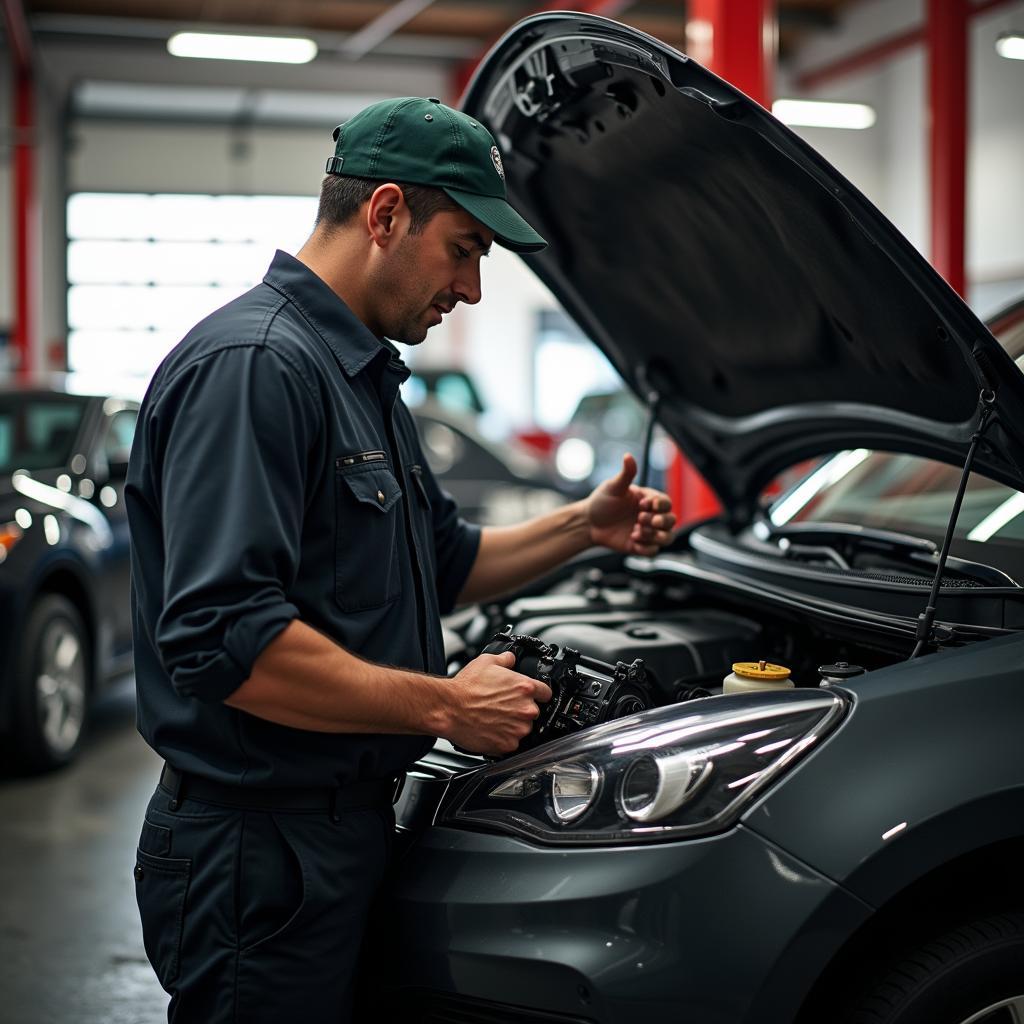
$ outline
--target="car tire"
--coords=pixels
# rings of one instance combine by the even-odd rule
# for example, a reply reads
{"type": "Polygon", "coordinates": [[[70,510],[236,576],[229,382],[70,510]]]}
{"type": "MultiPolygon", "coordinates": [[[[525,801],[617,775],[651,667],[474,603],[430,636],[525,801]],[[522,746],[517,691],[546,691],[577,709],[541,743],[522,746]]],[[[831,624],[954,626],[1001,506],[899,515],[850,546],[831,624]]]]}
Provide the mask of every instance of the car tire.
{"type": "Polygon", "coordinates": [[[52,769],[71,762],[79,750],[87,722],[90,681],[90,641],[83,618],[73,603],[61,595],[47,594],[38,599],[30,609],[14,673],[14,708],[11,750],[16,768],[34,771],[52,769]]]}
{"type": "Polygon", "coordinates": [[[982,916],[939,933],[893,960],[876,978],[867,991],[841,1017],[843,1024],[1016,1024],[1024,1019],[1024,913],[1011,912],[982,916]]]}

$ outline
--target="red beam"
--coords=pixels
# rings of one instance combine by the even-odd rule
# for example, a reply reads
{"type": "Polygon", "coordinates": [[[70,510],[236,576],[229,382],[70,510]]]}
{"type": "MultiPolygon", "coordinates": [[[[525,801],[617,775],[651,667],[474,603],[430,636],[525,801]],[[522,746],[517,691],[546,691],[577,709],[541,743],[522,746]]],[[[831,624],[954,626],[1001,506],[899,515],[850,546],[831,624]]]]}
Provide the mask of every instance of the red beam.
{"type": "Polygon", "coordinates": [[[919,43],[924,39],[924,28],[918,27],[890,37],[820,68],[809,71],[797,76],[796,83],[801,90],[810,90],[858,72],[882,62],[919,43]]]}
{"type": "MultiPolygon", "coordinates": [[[[925,41],[926,37],[926,26],[918,26],[875,43],[827,65],[802,73],[796,77],[795,83],[800,90],[811,90],[834,81],[865,70],[925,41]]],[[[978,16],[1011,2],[1011,0],[983,0],[967,7],[967,12],[970,17],[978,16]]]]}
{"type": "Polygon", "coordinates": [[[928,0],[927,44],[931,179],[930,209],[931,215],[931,263],[960,296],[965,293],[965,232],[967,109],[967,50],[968,6],[966,0],[928,0]]]}

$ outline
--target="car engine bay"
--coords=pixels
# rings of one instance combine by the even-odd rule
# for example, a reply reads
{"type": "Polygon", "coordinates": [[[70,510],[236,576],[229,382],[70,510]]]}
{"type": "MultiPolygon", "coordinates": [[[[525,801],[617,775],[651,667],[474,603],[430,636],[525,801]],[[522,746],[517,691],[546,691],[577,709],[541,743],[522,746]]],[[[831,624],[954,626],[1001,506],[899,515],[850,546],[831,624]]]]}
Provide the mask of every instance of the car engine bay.
{"type": "MultiPolygon", "coordinates": [[[[687,532],[653,560],[590,551],[514,595],[455,611],[443,621],[448,674],[452,676],[480,654],[515,650],[517,670],[548,683],[554,695],[512,757],[613,720],[725,694],[770,690],[806,695],[857,682],[857,677],[908,660],[913,646],[918,613],[928,593],[924,580],[895,584],[889,578],[835,577],[807,565],[799,576],[778,572],[740,537],[726,538],[713,522],[687,532]]],[[[994,579],[976,588],[942,587],[933,650],[959,647],[1014,631],[1024,610],[1021,588],[994,579]],[[1001,627],[981,624],[1001,620],[1001,627]]],[[[397,834],[408,840],[431,824],[451,779],[504,760],[458,749],[439,739],[432,750],[408,772],[396,809],[397,834]]]]}
{"type": "MultiPolygon", "coordinates": [[[[582,668],[612,676],[617,665],[642,675],[654,707],[721,694],[735,663],[766,663],[789,668],[791,683],[798,687],[819,687],[824,677],[834,678],[836,665],[855,666],[865,671],[902,660],[894,651],[821,630],[791,615],[739,608],[738,603],[666,579],[641,577],[622,567],[581,566],[536,595],[491,603],[449,619],[445,639],[451,674],[479,654],[508,648],[510,640],[525,637],[552,650],[547,660],[579,654],[582,668]]],[[[535,652],[516,663],[519,670],[536,676],[540,654],[535,652]]],[[[639,709],[623,707],[623,715],[639,709]]]]}

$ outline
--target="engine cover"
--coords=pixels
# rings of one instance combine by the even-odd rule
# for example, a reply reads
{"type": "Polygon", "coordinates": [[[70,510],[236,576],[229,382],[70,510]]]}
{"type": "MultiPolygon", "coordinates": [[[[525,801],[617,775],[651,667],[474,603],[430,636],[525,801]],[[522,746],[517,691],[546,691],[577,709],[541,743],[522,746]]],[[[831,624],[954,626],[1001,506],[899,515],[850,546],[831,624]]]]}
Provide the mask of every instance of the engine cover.
{"type": "Polygon", "coordinates": [[[733,661],[747,660],[756,649],[761,629],[757,624],[734,615],[710,612],[680,613],[622,622],[553,621],[553,617],[543,622],[533,620],[517,624],[517,631],[532,632],[546,643],[585,651],[591,656],[613,664],[642,659],[646,667],[648,680],[663,699],[677,700],[680,690],[703,683],[718,685],[731,668],[733,661]]]}

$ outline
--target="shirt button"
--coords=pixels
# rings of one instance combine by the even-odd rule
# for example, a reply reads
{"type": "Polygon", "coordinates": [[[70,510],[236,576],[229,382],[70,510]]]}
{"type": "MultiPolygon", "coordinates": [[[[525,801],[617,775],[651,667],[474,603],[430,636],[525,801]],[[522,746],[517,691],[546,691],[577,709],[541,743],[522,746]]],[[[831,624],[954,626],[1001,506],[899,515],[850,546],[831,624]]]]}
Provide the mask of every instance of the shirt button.
{"type": "Polygon", "coordinates": [[[377,495],[378,502],[381,504],[385,504],[385,496],[382,491],[378,490],[377,495]]]}

